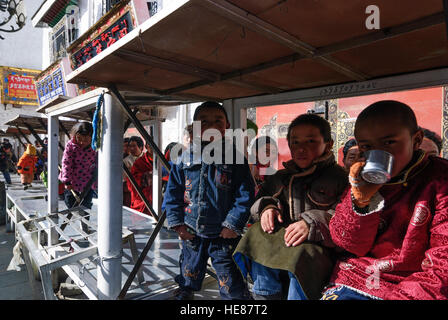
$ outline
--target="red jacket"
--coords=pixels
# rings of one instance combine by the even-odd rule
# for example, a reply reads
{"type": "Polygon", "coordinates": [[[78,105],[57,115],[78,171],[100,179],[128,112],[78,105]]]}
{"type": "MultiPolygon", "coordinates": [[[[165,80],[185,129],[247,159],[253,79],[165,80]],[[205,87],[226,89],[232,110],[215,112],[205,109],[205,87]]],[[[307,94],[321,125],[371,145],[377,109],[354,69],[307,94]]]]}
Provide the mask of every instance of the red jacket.
{"type": "Polygon", "coordinates": [[[364,215],[356,214],[352,206],[350,189],[348,189],[330,222],[330,230],[333,241],[339,246],[351,253],[337,262],[331,279],[332,283],[345,285],[378,298],[390,300],[415,299],[448,299],[448,160],[420,155],[418,160],[404,175],[402,180],[394,184],[387,184],[378,191],[385,201],[379,204],[377,210],[371,210],[373,204],[368,208],[372,211],[364,215]]]}
{"type": "MultiPolygon", "coordinates": [[[[153,160],[149,153],[147,152],[136,160],[133,165],[131,169],[131,173],[142,191],[147,200],[152,204],[152,182],[153,160]]],[[[131,208],[143,213],[149,214],[151,212],[146,208],[145,204],[138,194],[136,190],[132,185],[129,179],[127,177],[127,182],[128,188],[131,192],[131,208]]]]}

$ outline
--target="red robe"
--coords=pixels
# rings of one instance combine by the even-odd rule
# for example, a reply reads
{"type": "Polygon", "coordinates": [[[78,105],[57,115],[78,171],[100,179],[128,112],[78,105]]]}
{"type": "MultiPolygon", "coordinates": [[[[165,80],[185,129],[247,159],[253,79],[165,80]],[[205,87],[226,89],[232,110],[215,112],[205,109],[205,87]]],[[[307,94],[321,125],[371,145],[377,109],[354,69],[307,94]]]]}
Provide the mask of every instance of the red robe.
{"type": "Polygon", "coordinates": [[[373,204],[369,206],[370,212],[364,215],[356,213],[352,205],[350,188],[346,191],[330,222],[330,231],[334,243],[350,253],[337,262],[331,279],[332,283],[341,284],[375,297],[391,300],[432,299],[448,299],[448,160],[436,157],[421,156],[408,171],[403,180],[393,184],[386,184],[378,192],[384,199],[384,203],[378,202],[377,210],[372,210],[373,204]]]}
{"type": "MultiPolygon", "coordinates": [[[[152,204],[152,182],[153,160],[150,154],[147,152],[136,160],[133,165],[131,169],[131,173],[142,191],[147,200],[152,204]]],[[[150,211],[146,208],[145,204],[138,194],[136,190],[133,186],[128,177],[127,182],[128,188],[131,192],[131,208],[143,213],[150,214],[150,211]]]]}

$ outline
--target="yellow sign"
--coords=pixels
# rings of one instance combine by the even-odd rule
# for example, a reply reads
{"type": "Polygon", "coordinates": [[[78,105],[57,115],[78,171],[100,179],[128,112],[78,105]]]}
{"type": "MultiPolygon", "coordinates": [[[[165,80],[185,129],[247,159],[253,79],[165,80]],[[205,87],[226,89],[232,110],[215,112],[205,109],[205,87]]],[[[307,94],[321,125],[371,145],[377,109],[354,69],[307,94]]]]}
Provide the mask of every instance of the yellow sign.
{"type": "Polygon", "coordinates": [[[0,67],[1,103],[5,104],[26,105],[38,105],[36,86],[34,80],[37,75],[41,72],[40,70],[6,67],[0,67]]]}

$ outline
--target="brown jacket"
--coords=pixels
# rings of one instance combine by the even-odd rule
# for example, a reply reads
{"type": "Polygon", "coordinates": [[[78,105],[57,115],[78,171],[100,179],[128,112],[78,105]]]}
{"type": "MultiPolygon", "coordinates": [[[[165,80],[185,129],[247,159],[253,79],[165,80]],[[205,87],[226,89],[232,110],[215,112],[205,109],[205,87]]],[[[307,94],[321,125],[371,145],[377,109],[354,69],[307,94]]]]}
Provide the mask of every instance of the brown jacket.
{"type": "Polygon", "coordinates": [[[328,153],[316,160],[310,168],[305,170],[300,169],[291,161],[284,164],[286,169],[281,170],[265,180],[257,196],[258,198],[251,208],[251,213],[255,219],[259,220],[260,214],[269,207],[276,207],[281,211],[284,223],[277,226],[273,233],[267,233],[263,231],[259,222],[255,222],[247,231],[240,241],[234,253],[233,257],[237,265],[244,276],[251,270],[251,265],[250,261],[254,261],[266,267],[288,271],[294,274],[308,299],[319,299],[323,288],[328,282],[334,263],[333,243],[328,228],[328,224],[341,195],[348,184],[347,174],[344,169],[336,164],[332,153],[328,153]],[[310,230],[308,240],[295,247],[287,247],[284,242],[285,227],[291,223],[303,219],[309,226],[310,230]]]}
{"type": "Polygon", "coordinates": [[[334,245],[331,239],[328,226],[336,205],[339,201],[342,194],[348,184],[348,180],[346,171],[336,163],[332,153],[327,153],[315,161],[313,166],[305,170],[298,168],[292,160],[284,163],[285,169],[279,171],[275,174],[266,179],[257,195],[257,199],[251,208],[251,214],[254,220],[258,221],[262,212],[270,208],[274,207],[279,209],[285,222],[284,226],[303,219],[308,225],[310,229],[308,240],[313,242],[317,242],[328,247],[333,247],[334,245]]]}

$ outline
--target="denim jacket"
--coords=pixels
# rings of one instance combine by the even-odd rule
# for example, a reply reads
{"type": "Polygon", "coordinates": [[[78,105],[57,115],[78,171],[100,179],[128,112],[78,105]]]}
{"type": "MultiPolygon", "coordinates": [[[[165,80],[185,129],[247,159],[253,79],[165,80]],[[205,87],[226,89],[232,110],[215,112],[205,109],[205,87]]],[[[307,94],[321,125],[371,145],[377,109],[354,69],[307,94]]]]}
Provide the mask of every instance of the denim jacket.
{"type": "Polygon", "coordinates": [[[224,157],[228,156],[228,147],[222,154],[222,161],[205,161],[202,157],[205,145],[200,146],[192,144],[172,167],[164,197],[163,209],[166,209],[168,226],[171,229],[177,226],[186,224],[198,236],[209,238],[218,237],[223,227],[230,229],[241,235],[250,215],[250,208],[254,200],[254,186],[247,160],[243,157],[243,164],[235,164],[236,152],[232,146],[233,156],[232,161],[225,161],[224,157]]]}

